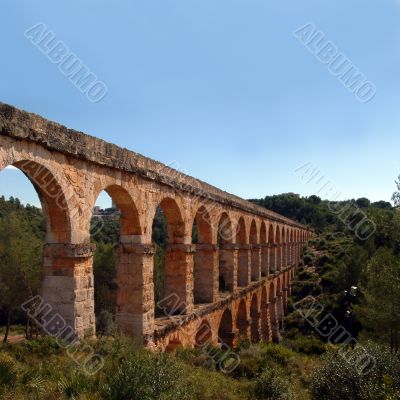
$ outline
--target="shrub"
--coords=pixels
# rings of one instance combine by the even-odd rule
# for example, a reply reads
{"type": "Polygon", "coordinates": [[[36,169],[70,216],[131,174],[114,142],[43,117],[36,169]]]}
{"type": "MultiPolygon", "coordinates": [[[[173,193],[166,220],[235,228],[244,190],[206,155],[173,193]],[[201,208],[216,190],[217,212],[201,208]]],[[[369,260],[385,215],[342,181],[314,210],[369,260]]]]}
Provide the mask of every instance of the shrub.
{"type": "Polygon", "coordinates": [[[325,264],[324,266],[319,268],[318,271],[319,274],[323,275],[327,273],[335,270],[335,266],[331,264],[325,264]]]}
{"type": "Polygon", "coordinates": [[[325,356],[323,365],[314,371],[312,378],[311,385],[312,399],[337,400],[345,399],[360,400],[380,400],[397,399],[400,392],[400,361],[398,357],[390,352],[388,349],[372,343],[367,343],[364,348],[358,347],[348,351],[345,358],[336,351],[332,351],[325,356]],[[373,363],[365,364],[368,368],[359,369],[365,360],[365,353],[373,363]]]}
{"type": "Polygon", "coordinates": [[[269,343],[263,346],[263,355],[264,359],[269,359],[274,361],[278,364],[282,366],[287,366],[289,362],[295,355],[292,350],[289,349],[283,346],[269,343]]]}
{"type": "Polygon", "coordinates": [[[298,275],[299,280],[304,281],[308,280],[312,280],[314,281],[318,280],[318,276],[312,272],[303,270],[304,271],[299,272],[298,275]]]}
{"type": "Polygon", "coordinates": [[[323,288],[323,289],[328,291],[336,289],[339,275],[338,271],[334,270],[324,274],[321,278],[321,279],[320,283],[323,288]]]}
{"type": "Polygon", "coordinates": [[[291,345],[293,350],[297,352],[302,353],[309,355],[320,355],[326,352],[326,345],[316,338],[303,336],[302,335],[296,337],[294,341],[291,345]]]}
{"type": "Polygon", "coordinates": [[[59,355],[64,351],[58,340],[49,336],[45,336],[35,340],[31,340],[25,341],[19,345],[20,355],[25,356],[28,354],[31,355],[35,355],[39,357],[47,357],[51,355],[59,355]]]}
{"type": "Polygon", "coordinates": [[[7,353],[1,352],[0,355],[0,386],[11,386],[15,384],[17,380],[18,372],[18,366],[15,360],[7,353]]]}
{"type": "Polygon", "coordinates": [[[312,265],[313,261],[313,256],[310,254],[305,254],[303,258],[304,264],[310,266],[312,265]]]}
{"type": "Polygon", "coordinates": [[[325,265],[325,264],[332,263],[334,261],[332,257],[328,255],[325,254],[318,258],[316,265],[319,267],[321,267],[325,265]]]}
{"type": "Polygon", "coordinates": [[[318,296],[321,292],[321,288],[318,282],[308,281],[300,282],[302,281],[298,281],[293,283],[292,288],[292,296],[297,299],[301,299],[307,296],[318,296]]]}
{"type": "Polygon", "coordinates": [[[117,324],[116,326],[114,315],[107,310],[101,310],[99,314],[99,315],[96,319],[96,332],[101,336],[114,336],[117,332],[117,324]]]}
{"type": "Polygon", "coordinates": [[[154,400],[191,399],[190,392],[185,379],[185,372],[181,365],[165,354],[156,356],[144,353],[138,353],[130,356],[121,362],[115,371],[108,371],[108,381],[103,394],[103,398],[109,400],[124,400],[137,399],[154,400]]]}
{"type": "Polygon", "coordinates": [[[325,239],[321,239],[317,242],[316,246],[317,250],[327,250],[328,248],[328,244],[326,240],[325,239]]]}
{"type": "Polygon", "coordinates": [[[252,390],[254,395],[256,399],[265,400],[263,399],[274,400],[285,400],[294,399],[293,394],[291,391],[290,382],[283,370],[279,368],[271,368],[269,367],[264,370],[258,375],[254,381],[252,390]]]}
{"type": "Polygon", "coordinates": [[[58,387],[61,394],[67,398],[76,399],[79,395],[84,394],[89,391],[92,385],[90,380],[86,374],[85,376],[82,372],[73,371],[70,375],[66,377],[62,377],[58,383],[58,387]]]}

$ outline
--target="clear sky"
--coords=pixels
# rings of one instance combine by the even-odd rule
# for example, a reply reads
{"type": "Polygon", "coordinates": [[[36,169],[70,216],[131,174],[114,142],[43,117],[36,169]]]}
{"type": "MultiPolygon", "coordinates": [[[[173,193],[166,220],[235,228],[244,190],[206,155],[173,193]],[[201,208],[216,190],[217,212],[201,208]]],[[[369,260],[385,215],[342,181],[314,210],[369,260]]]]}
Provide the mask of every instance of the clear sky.
{"type": "MultiPolygon", "coordinates": [[[[0,100],[138,152],[166,163],[172,163],[192,175],[246,199],[292,191],[306,196],[317,192],[318,187],[294,171],[308,162],[317,167],[345,198],[367,197],[373,200],[389,200],[395,188],[394,181],[400,170],[399,146],[400,140],[400,1],[393,0],[273,0],[119,0],[114,1],[92,0],[62,2],[42,0],[3,0],[0,15],[1,50],[0,77],[0,100]],[[41,21],[108,87],[107,97],[97,103],[91,103],[23,33],[41,21]],[[377,88],[376,96],[369,103],[362,103],[293,35],[294,31],[311,21],[377,88]]],[[[30,185],[23,182],[16,171],[8,170],[0,173],[0,193],[16,196],[35,204],[30,185]]]]}

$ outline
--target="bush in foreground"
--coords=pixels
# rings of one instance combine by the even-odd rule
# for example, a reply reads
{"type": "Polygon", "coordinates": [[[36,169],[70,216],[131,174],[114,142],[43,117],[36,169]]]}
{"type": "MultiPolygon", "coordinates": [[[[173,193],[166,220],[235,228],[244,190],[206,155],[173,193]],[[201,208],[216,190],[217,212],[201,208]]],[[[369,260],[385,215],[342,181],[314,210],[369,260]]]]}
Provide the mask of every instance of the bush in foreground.
{"type": "Polygon", "coordinates": [[[323,365],[314,372],[311,387],[312,399],[319,400],[340,400],[344,399],[355,400],[400,400],[400,361],[398,357],[385,348],[369,342],[364,348],[371,362],[365,369],[360,369],[361,361],[361,357],[366,354],[362,348],[356,348],[349,351],[344,358],[338,351],[332,351],[325,357],[323,365]]]}

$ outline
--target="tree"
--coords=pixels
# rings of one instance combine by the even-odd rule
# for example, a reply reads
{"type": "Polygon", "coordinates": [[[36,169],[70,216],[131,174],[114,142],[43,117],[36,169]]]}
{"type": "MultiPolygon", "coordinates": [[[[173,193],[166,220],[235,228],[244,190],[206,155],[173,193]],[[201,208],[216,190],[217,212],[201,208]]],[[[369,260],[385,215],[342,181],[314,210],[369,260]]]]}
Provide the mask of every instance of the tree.
{"type": "Polygon", "coordinates": [[[355,308],[356,313],[358,314],[365,328],[367,329],[370,336],[379,341],[383,341],[390,345],[391,351],[398,354],[400,347],[400,261],[389,248],[380,248],[369,262],[367,270],[367,283],[364,289],[364,301],[362,305],[355,308]]]}
{"type": "Polygon", "coordinates": [[[344,399],[361,400],[392,400],[399,399],[400,383],[400,362],[399,358],[390,352],[387,348],[369,342],[363,347],[356,346],[354,349],[348,349],[347,353],[342,353],[332,350],[324,357],[321,366],[316,369],[311,378],[311,398],[317,400],[340,400],[344,399]]]}
{"type": "Polygon", "coordinates": [[[392,198],[393,203],[394,201],[394,206],[397,207],[399,207],[400,205],[400,174],[397,181],[395,181],[397,188],[397,190],[393,193],[392,198]]]}
{"type": "Polygon", "coordinates": [[[0,307],[6,316],[6,330],[3,342],[7,342],[11,321],[14,313],[20,310],[20,305],[31,297],[38,293],[41,280],[43,242],[33,234],[27,221],[24,220],[20,213],[14,211],[8,214],[0,220],[0,307]]]}

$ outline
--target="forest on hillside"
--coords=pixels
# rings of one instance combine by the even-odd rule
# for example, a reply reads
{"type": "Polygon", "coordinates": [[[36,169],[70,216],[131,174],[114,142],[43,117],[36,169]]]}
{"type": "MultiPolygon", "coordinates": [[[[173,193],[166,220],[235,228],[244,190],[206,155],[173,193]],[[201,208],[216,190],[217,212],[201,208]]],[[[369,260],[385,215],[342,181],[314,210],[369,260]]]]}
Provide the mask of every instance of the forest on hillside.
{"type": "MultiPolygon", "coordinates": [[[[0,197],[0,326],[5,341],[14,335],[25,335],[29,340],[14,344],[5,342],[0,348],[0,398],[11,399],[172,399],[178,397],[184,399],[314,399],[335,399],[385,400],[400,399],[400,229],[399,192],[394,192],[394,206],[387,202],[371,202],[366,198],[334,203],[323,200],[316,196],[304,197],[291,193],[267,197],[251,201],[311,227],[318,234],[307,246],[294,284],[280,344],[241,342],[235,350],[241,359],[240,365],[227,377],[203,349],[182,349],[171,355],[148,354],[120,335],[115,324],[117,246],[119,233],[119,221],[112,219],[106,220],[101,230],[93,229],[92,241],[97,245],[94,261],[96,323],[100,340],[92,345],[106,358],[106,364],[101,373],[87,377],[50,338],[37,337],[20,306],[23,301],[40,292],[42,269],[42,251],[45,240],[46,222],[41,210],[29,205],[24,206],[18,199],[0,197]],[[319,306],[318,320],[333,318],[354,340],[346,347],[346,358],[341,352],[345,337],[331,339],[304,317],[312,301],[319,306]],[[366,351],[375,364],[366,366],[365,373],[360,373],[355,362],[361,351],[366,351]],[[361,225],[369,226],[367,230],[360,230],[361,225]]],[[[162,298],[164,249],[168,240],[164,215],[159,209],[153,225],[153,241],[156,245],[154,276],[156,298],[162,298]]]]}

